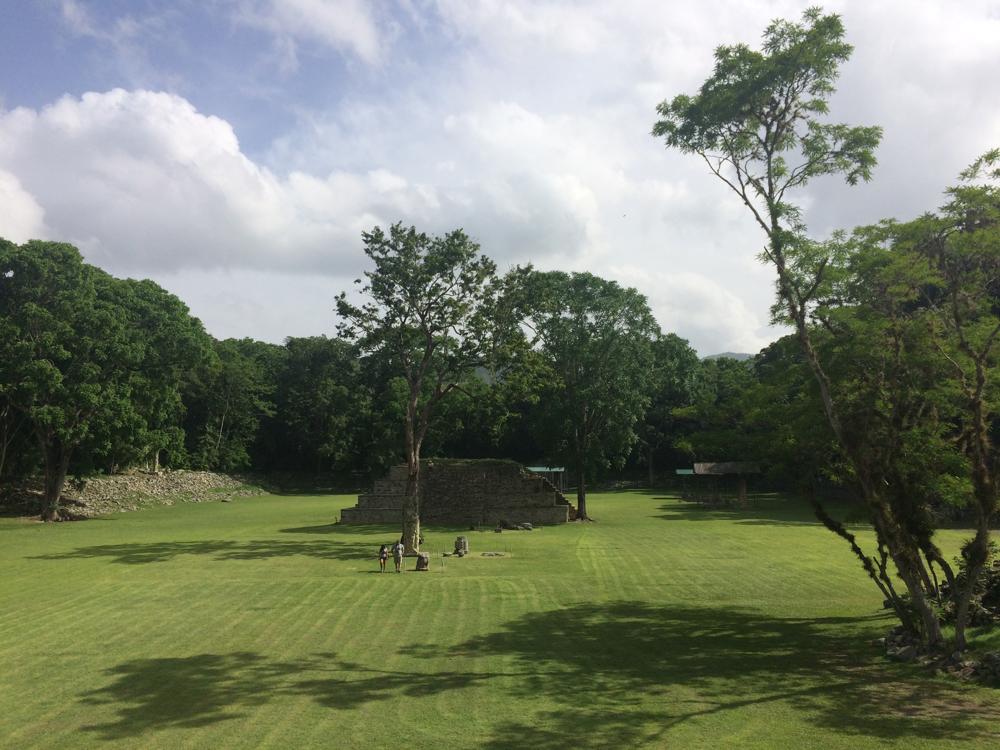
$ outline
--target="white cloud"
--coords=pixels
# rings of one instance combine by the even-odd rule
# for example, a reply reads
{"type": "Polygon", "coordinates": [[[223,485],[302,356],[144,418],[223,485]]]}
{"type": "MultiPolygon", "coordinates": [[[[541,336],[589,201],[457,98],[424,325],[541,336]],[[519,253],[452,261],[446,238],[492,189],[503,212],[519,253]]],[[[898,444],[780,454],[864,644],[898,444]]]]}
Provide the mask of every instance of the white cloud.
{"type": "Polygon", "coordinates": [[[610,268],[611,275],[622,283],[633,286],[646,295],[652,310],[664,331],[682,330],[694,348],[704,355],[726,351],[756,353],[778,335],[759,314],[751,310],[740,296],[711,278],[699,273],[685,271],[672,273],[654,272],[630,266],[610,268]]]}
{"type": "Polygon", "coordinates": [[[44,221],[44,212],[33,196],[24,190],[16,176],[0,168],[0,204],[3,208],[0,217],[0,237],[19,244],[31,239],[44,239],[48,234],[44,221]]]}
{"type": "Polygon", "coordinates": [[[373,5],[360,0],[237,0],[235,14],[236,21],[263,29],[273,34],[285,60],[285,68],[292,69],[298,66],[296,44],[303,41],[316,43],[354,55],[368,64],[378,63],[384,54],[389,32],[380,28],[373,14],[373,5]]]}
{"type": "Polygon", "coordinates": [[[188,305],[192,314],[201,319],[207,330],[219,338],[240,338],[250,336],[260,340],[279,342],[290,336],[335,335],[337,318],[334,312],[334,298],[339,292],[353,290],[352,277],[292,274],[279,272],[241,269],[187,270],[154,273],[150,276],[164,288],[176,294],[188,305]]]}
{"type": "Polygon", "coordinates": [[[169,269],[230,267],[326,271],[358,266],[360,230],[408,215],[418,215],[434,203],[434,194],[410,186],[405,179],[380,169],[364,173],[331,172],[322,178],[296,171],[282,178],[244,156],[231,126],[221,119],[200,114],[185,99],[164,93],[115,91],[64,98],[40,111],[21,108],[0,114],[0,167],[17,176],[22,186],[46,209],[49,228],[58,237],[79,244],[91,260],[114,270],[132,272],[169,269]]]}

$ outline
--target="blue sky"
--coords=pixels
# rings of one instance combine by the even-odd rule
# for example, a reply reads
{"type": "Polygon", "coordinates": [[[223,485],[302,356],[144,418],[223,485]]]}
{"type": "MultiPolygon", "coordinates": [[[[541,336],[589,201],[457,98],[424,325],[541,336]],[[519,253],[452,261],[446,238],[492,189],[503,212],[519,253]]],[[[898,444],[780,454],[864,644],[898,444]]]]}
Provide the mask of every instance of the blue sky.
{"type": "MultiPolygon", "coordinates": [[[[430,51],[420,49],[423,40],[406,15],[390,11],[379,22],[400,29],[392,59],[381,59],[376,66],[357,58],[349,41],[335,47],[318,39],[286,37],[253,20],[250,12],[259,4],[175,0],[166,3],[147,0],[77,0],[73,2],[4,0],[0,37],[0,79],[5,105],[39,108],[67,93],[76,95],[119,87],[170,91],[187,99],[198,109],[226,119],[237,127],[244,150],[251,155],[263,155],[272,139],[294,128],[300,115],[330,110],[357,91],[371,92],[404,83],[410,68],[401,57],[430,51]]],[[[448,54],[441,47],[434,54],[448,54]]]]}
{"type": "MultiPolygon", "coordinates": [[[[251,336],[272,340],[334,331],[332,298],[361,271],[360,231],[398,219],[435,233],[462,225],[502,267],[530,261],[543,268],[586,269],[637,287],[646,294],[663,328],[686,337],[704,354],[725,350],[755,351],[779,333],[768,325],[772,272],[755,261],[762,239],[740,205],[693,158],[667,151],[649,135],[658,100],[694,90],[709,72],[717,43],[756,42],[770,19],[797,17],[807,4],[780,0],[679,2],[579,0],[173,0],[0,0],[0,235],[20,242],[35,236],[74,242],[90,260],[117,274],[152,277],[185,300],[216,336],[251,336]]],[[[842,15],[856,53],[844,68],[831,115],[837,120],[885,127],[875,180],[859,189],[819,180],[799,197],[815,235],[893,215],[904,219],[935,207],[963,165],[1000,141],[1000,4],[999,0],[841,2],[826,5],[842,15]]]]}

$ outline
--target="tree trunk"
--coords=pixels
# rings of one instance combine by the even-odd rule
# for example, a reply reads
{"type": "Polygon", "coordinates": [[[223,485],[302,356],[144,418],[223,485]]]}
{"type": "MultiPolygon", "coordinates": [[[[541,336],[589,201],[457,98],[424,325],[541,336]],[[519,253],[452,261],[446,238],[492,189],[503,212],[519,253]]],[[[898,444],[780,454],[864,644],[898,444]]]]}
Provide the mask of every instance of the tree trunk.
{"type": "Polygon", "coordinates": [[[655,483],[654,454],[654,450],[651,443],[648,448],[648,471],[649,487],[652,488],[655,483]]]}
{"type": "Polygon", "coordinates": [[[66,476],[70,459],[70,451],[62,446],[61,442],[57,439],[52,443],[47,444],[44,451],[45,459],[45,474],[43,504],[40,519],[47,522],[59,520],[60,499],[66,476]]]}
{"type": "Polygon", "coordinates": [[[807,311],[803,303],[798,303],[786,268],[783,249],[777,240],[778,232],[777,219],[773,217],[773,230],[770,234],[773,258],[778,272],[779,294],[795,324],[796,333],[801,348],[818,386],[825,415],[833,433],[856,472],[864,499],[872,514],[873,523],[881,527],[881,533],[900,578],[904,581],[912,603],[919,615],[923,625],[922,636],[926,645],[932,648],[938,647],[943,639],[939,619],[927,600],[921,580],[919,549],[907,542],[887,503],[874,489],[865,462],[859,452],[859,447],[844,431],[833,395],[831,383],[820,361],[808,328],[807,311]],[[914,556],[918,565],[911,563],[914,556]]]}
{"type": "Polygon", "coordinates": [[[0,432],[0,479],[4,476],[6,462],[10,447],[13,443],[16,436],[24,423],[23,419],[17,421],[13,408],[9,404],[4,406],[0,413],[0,427],[2,427],[2,432],[0,432]]]}
{"type": "Polygon", "coordinates": [[[420,536],[420,439],[416,433],[418,387],[412,387],[407,408],[405,431],[407,470],[407,480],[402,511],[402,539],[406,554],[419,552],[420,536]]]}
{"type": "Polygon", "coordinates": [[[952,594],[955,599],[956,610],[955,633],[955,642],[957,650],[964,651],[967,647],[966,630],[968,625],[970,604],[975,585],[983,570],[988,559],[990,535],[988,524],[988,519],[981,516],[977,533],[966,552],[967,557],[966,576],[965,585],[959,590],[953,590],[952,594]]]}
{"type": "Polygon", "coordinates": [[[905,563],[901,564],[894,556],[898,573],[903,580],[911,597],[911,601],[915,607],[922,621],[924,641],[929,648],[937,648],[942,644],[943,638],[939,618],[929,603],[919,576],[915,574],[911,566],[905,563]]]}
{"type": "Polygon", "coordinates": [[[589,520],[586,508],[586,490],[584,469],[578,467],[577,472],[577,514],[576,518],[579,520],[589,520]]]}
{"type": "Polygon", "coordinates": [[[224,426],[228,410],[228,398],[227,400],[226,406],[221,417],[215,445],[215,458],[217,466],[219,462],[219,450],[220,452],[224,431],[224,426]]]}
{"type": "Polygon", "coordinates": [[[984,394],[986,389],[988,372],[985,353],[975,356],[970,347],[966,347],[967,353],[973,357],[976,370],[976,386],[968,393],[974,417],[972,440],[968,452],[972,461],[972,475],[977,513],[977,534],[964,552],[967,561],[965,586],[952,592],[956,606],[955,640],[957,649],[963,650],[967,647],[966,636],[971,598],[977,581],[988,561],[990,549],[990,522],[997,509],[997,489],[992,469],[994,455],[985,407],[984,394]]]}
{"type": "Polygon", "coordinates": [[[884,541],[889,556],[892,560],[899,578],[903,581],[910,596],[910,602],[921,619],[923,644],[931,648],[938,648],[943,641],[940,620],[927,598],[923,582],[925,572],[919,548],[906,540],[904,531],[893,514],[891,507],[873,488],[869,477],[859,461],[851,461],[858,470],[862,494],[872,514],[872,521],[880,540],[884,541]]]}
{"type": "Polygon", "coordinates": [[[855,535],[851,534],[843,524],[830,516],[819,500],[814,486],[810,485],[806,491],[816,516],[825,527],[849,543],[852,551],[861,563],[863,568],[885,599],[890,602],[900,621],[906,627],[911,630],[915,629],[909,614],[906,610],[903,602],[896,593],[890,577],[885,569],[886,558],[882,559],[878,565],[865,553],[857,543],[855,535]]]}
{"type": "Polygon", "coordinates": [[[420,469],[419,456],[414,454],[408,454],[407,469],[408,467],[407,481],[402,512],[402,538],[406,554],[419,552],[420,534],[419,488],[420,480],[420,469]]]}

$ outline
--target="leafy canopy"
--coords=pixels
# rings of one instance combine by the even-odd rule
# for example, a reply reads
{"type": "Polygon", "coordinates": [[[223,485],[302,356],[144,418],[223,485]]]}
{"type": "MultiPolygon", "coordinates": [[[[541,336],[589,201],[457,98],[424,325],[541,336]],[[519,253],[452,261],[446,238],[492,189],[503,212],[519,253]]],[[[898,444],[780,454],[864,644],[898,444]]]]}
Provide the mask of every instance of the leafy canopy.
{"type": "Polygon", "coordinates": [[[840,65],[848,59],[853,49],[845,40],[841,18],[813,6],[804,12],[801,24],[777,19],[765,30],[761,51],[742,44],[718,47],[715,53],[715,68],[696,96],[680,95],[658,105],[659,119],[652,133],[665,139],[667,146],[701,156],[715,175],[721,178],[741,197],[769,236],[779,230],[779,220],[786,220],[786,229],[801,230],[798,208],[786,201],[786,194],[816,176],[841,173],[850,185],[869,178],[876,163],[874,152],[882,135],[879,127],[858,127],[824,122],[840,65]]]}

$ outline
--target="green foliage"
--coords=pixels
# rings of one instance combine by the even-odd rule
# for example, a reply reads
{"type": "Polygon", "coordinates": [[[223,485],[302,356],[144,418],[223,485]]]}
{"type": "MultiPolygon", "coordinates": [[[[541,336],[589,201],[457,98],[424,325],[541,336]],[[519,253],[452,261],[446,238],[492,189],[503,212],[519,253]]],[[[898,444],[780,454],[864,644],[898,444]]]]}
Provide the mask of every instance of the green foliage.
{"type": "Polygon", "coordinates": [[[256,440],[261,419],[273,413],[273,395],[279,366],[284,354],[283,347],[247,339],[213,342],[214,356],[206,366],[192,374],[185,386],[185,401],[188,410],[186,436],[192,465],[198,468],[231,471],[246,469],[251,465],[251,451],[256,440]]]}
{"type": "MultiPolygon", "coordinates": [[[[988,545],[986,559],[983,563],[973,563],[972,559],[976,554],[970,541],[963,546],[961,554],[956,560],[955,586],[959,590],[969,588],[970,598],[968,619],[969,625],[986,629],[1000,626],[1000,557],[996,543],[992,542],[988,545]]],[[[949,596],[945,601],[942,609],[943,619],[951,624],[956,621],[957,612],[953,596],[949,596]]],[[[954,593],[945,587],[945,594],[954,593]]]]}
{"type": "Polygon", "coordinates": [[[61,487],[74,452],[87,440],[95,436],[98,426],[125,424],[137,418],[131,390],[131,376],[142,362],[142,349],[129,326],[127,312],[118,303],[119,282],[93,266],[84,263],[77,249],[67,244],[33,241],[21,246],[5,243],[0,248],[0,376],[8,403],[29,421],[42,455],[46,472],[45,517],[57,517],[61,487]]]}
{"type": "Polygon", "coordinates": [[[682,429],[675,412],[691,404],[698,388],[701,367],[697,354],[683,338],[671,333],[658,336],[652,344],[653,364],[651,398],[640,431],[646,454],[646,459],[651,485],[655,480],[657,462],[667,459],[668,465],[677,463],[676,455],[683,444],[682,429]]]}
{"type": "Polygon", "coordinates": [[[141,352],[138,363],[129,376],[130,408],[116,421],[104,420],[93,430],[90,445],[84,446],[89,464],[113,472],[120,468],[144,463],[148,465],[182,466],[185,460],[184,435],[181,423],[184,413],[181,391],[186,374],[205,365],[210,357],[212,342],[200,323],[180,300],[149,280],[129,280],[114,281],[115,305],[125,313],[129,334],[141,352]]]}
{"type": "Polygon", "coordinates": [[[341,318],[340,331],[345,340],[356,340],[362,352],[385,352],[394,366],[418,392],[425,381],[432,384],[432,399],[436,400],[455,387],[456,381],[485,360],[485,354],[495,342],[490,338],[492,309],[486,298],[496,269],[494,262],[479,254],[479,247],[458,229],[442,237],[432,237],[395,223],[387,234],[379,227],[363,234],[366,254],[375,268],[364,273],[367,281],[360,290],[366,301],[355,305],[343,292],[337,299],[337,311],[341,318]]]}
{"type": "MultiPolygon", "coordinates": [[[[636,291],[586,273],[534,272],[526,282],[534,302],[528,312],[527,327],[531,330],[549,373],[534,412],[537,434],[550,462],[566,464],[577,478],[579,502],[585,501],[584,481],[603,467],[621,466],[638,438],[636,429],[648,406],[657,380],[652,346],[660,331],[644,297],[636,291]]],[[[585,516],[584,507],[577,510],[585,516]]]]}
{"type": "MultiPolygon", "coordinates": [[[[183,462],[181,381],[187,372],[202,365],[209,353],[210,339],[182,302],[150,281],[119,280],[86,263],[72,245],[32,241],[19,247],[10,243],[0,243],[0,413],[0,436],[26,453],[25,434],[32,431],[45,470],[49,516],[58,512],[58,494],[67,469],[85,473],[98,469],[113,470],[143,462],[152,465],[162,456],[168,464],[183,462]]],[[[38,462],[19,457],[22,472],[38,462]]]]}
{"type": "Polygon", "coordinates": [[[799,208],[786,201],[786,194],[820,175],[841,174],[850,185],[870,178],[875,162],[874,151],[881,137],[881,128],[828,123],[823,120],[841,65],[848,60],[853,48],[844,41],[844,27],[838,15],[825,15],[816,7],[805,10],[801,23],[775,20],[764,33],[760,52],[741,44],[716,48],[714,71],[695,96],[680,95],[657,106],[661,119],[654,125],[653,135],[664,138],[667,146],[701,156],[715,173],[742,197],[763,229],[776,240],[779,233],[789,233],[788,241],[802,229],[799,208]]]}
{"type": "Polygon", "coordinates": [[[701,362],[696,398],[690,406],[673,410],[678,424],[679,443],[694,461],[716,461],[739,460],[758,462],[773,485],[800,491],[813,488],[817,482],[843,482],[843,464],[837,461],[837,452],[828,424],[818,417],[821,407],[814,382],[794,336],[786,336],[765,348],[753,360],[745,362],[723,358],[701,362]]]}
{"type": "Polygon", "coordinates": [[[674,408],[673,415],[683,427],[685,434],[678,443],[690,454],[692,459],[700,461],[753,460],[753,451],[747,451],[745,444],[748,436],[746,416],[746,394],[754,381],[752,363],[723,357],[699,362],[689,405],[674,408]]]}
{"type": "Polygon", "coordinates": [[[274,421],[280,426],[279,446],[275,446],[285,467],[320,471],[352,466],[363,445],[360,431],[365,420],[371,418],[372,399],[371,390],[364,381],[361,362],[354,347],[346,341],[321,337],[290,338],[285,341],[285,353],[277,380],[274,421]]]}

